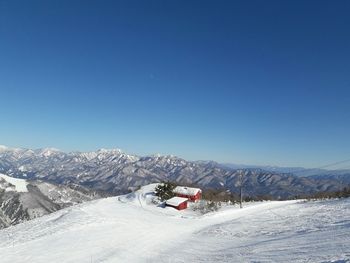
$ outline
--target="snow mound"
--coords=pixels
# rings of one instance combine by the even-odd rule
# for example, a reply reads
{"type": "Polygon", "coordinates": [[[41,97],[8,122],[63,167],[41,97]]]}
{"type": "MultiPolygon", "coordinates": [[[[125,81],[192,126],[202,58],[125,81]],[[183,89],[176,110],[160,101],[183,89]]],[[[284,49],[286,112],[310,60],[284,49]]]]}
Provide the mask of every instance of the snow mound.
{"type": "Polygon", "coordinates": [[[158,184],[154,183],[156,184],[150,184],[142,187],[138,190],[134,192],[124,195],[118,197],[118,200],[124,203],[131,203],[142,207],[146,205],[149,205],[157,199],[157,198],[154,193],[155,189],[158,184]]]}

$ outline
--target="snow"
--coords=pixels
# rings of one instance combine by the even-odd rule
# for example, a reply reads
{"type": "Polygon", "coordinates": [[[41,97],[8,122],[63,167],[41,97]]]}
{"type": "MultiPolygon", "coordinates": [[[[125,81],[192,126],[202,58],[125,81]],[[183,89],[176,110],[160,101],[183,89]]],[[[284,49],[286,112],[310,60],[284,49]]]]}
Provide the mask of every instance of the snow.
{"type": "MultiPolygon", "coordinates": [[[[4,179],[7,182],[15,186],[15,191],[20,192],[28,192],[27,188],[27,184],[28,184],[26,180],[22,179],[15,178],[7,176],[8,175],[0,174],[0,178],[4,179]]],[[[13,191],[13,189],[9,187],[10,188],[6,188],[6,191],[13,191]]]]}
{"type": "Polygon", "coordinates": [[[3,145],[0,145],[0,152],[5,151],[7,151],[9,148],[3,145]]]}
{"type": "Polygon", "coordinates": [[[97,149],[97,153],[101,154],[102,152],[102,154],[109,153],[114,153],[121,154],[122,152],[122,150],[120,149],[108,149],[102,148],[98,150],[97,149]]]}
{"type": "Polygon", "coordinates": [[[26,170],[25,166],[21,165],[23,166],[18,167],[18,170],[22,172],[25,172],[26,170]]]}
{"type": "Polygon", "coordinates": [[[202,191],[198,188],[194,188],[181,186],[177,186],[173,191],[175,193],[185,195],[193,196],[197,194],[199,192],[200,192],[202,191]]]}
{"type": "Polygon", "coordinates": [[[188,200],[187,198],[178,197],[175,197],[171,198],[167,200],[166,199],[166,204],[169,205],[173,206],[177,206],[184,202],[188,200]]]}
{"type": "Polygon", "coordinates": [[[60,150],[55,148],[43,148],[36,150],[37,153],[44,157],[50,157],[52,155],[56,154],[60,152],[60,150]]]}
{"type": "Polygon", "coordinates": [[[266,262],[350,262],[350,199],[311,202],[295,201],[246,203],[243,209],[227,206],[218,212],[200,216],[189,209],[180,211],[167,207],[163,208],[154,203],[155,198],[152,192],[156,184],[152,184],[128,195],[97,200],[64,209],[49,215],[8,228],[0,230],[0,247],[1,263],[30,262],[43,263],[104,262],[108,263],[123,262],[266,262]]]}

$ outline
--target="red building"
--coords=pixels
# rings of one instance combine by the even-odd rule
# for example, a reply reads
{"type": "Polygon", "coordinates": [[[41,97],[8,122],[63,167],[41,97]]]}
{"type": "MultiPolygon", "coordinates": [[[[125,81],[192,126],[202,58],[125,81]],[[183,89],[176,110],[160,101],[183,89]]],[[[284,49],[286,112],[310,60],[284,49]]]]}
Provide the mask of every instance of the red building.
{"type": "Polygon", "coordinates": [[[169,206],[174,208],[178,210],[182,210],[187,208],[187,203],[188,199],[187,198],[179,197],[174,197],[172,198],[167,200],[166,202],[166,206],[169,206]]]}
{"type": "Polygon", "coordinates": [[[186,187],[182,186],[178,186],[172,191],[177,195],[175,196],[186,198],[190,201],[192,201],[194,202],[200,199],[201,199],[202,192],[201,189],[197,188],[186,187]]]}

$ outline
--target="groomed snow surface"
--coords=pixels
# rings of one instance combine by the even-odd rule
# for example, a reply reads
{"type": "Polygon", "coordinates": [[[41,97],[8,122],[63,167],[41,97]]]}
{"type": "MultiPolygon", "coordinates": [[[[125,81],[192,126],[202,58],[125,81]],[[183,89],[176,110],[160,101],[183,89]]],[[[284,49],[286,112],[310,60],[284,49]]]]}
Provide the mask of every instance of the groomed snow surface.
{"type": "Polygon", "coordinates": [[[305,202],[301,201],[267,202],[251,204],[242,209],[235,207],[227,207],[218,212],[201,216],[190,210],[178,211],[169,207],[160,207],[152,203],[152,190],[154,184],[129,195],[98,200],[68,208],[46,216],[15,226],[0,231],[0,263],[31,262],[36,263],[125,262],[294,262],[350,262],[350,199],[326,201],[305,202]]]}

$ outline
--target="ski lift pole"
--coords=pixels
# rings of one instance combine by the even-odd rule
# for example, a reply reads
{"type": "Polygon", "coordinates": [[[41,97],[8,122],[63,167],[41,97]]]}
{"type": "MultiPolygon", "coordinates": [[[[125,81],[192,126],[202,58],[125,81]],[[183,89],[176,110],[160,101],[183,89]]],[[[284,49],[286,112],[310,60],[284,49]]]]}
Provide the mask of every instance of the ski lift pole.
{"type": "Polygon", "coordinates": [[[243,206],[242,204],[243,198],[243,188],[242,190],[243,186],[243,172],[241,169],[240,174],[240,208],[244,207],[243,206]]]}

